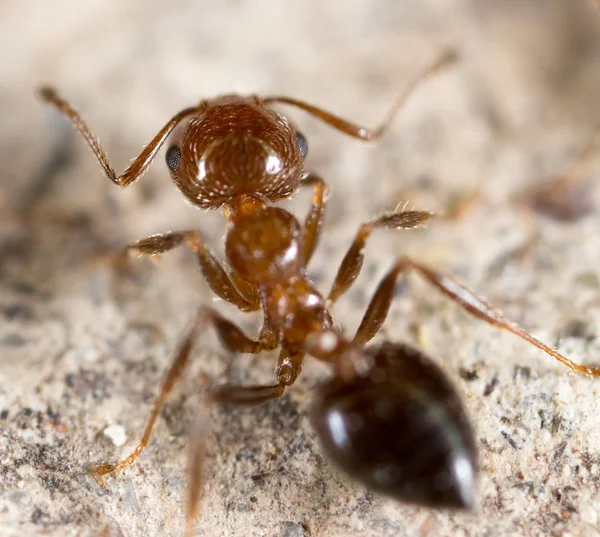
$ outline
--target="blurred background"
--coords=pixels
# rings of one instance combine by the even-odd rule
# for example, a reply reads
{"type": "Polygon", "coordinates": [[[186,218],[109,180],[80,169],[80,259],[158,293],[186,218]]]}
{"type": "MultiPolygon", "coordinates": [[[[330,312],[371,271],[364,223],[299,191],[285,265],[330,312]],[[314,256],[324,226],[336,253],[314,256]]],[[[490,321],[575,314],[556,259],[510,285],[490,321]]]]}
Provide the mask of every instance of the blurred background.
{"type": "MultiPolygon", "coordinates": [[[[228,357],[211,333],[198,344],[197,359],[163,414],[150,447],[136,466],[101,490],[85,473],[86,464],[125,455],[136,443],[178,338],[197,307],[213,300],[189,252],[175,250],[158,263],[134,262],[127,275],[117,275],[101,258],[131,241],[168,230],[198,228],[216,252],[222,253],[222,215],[201,212],[186,204],[170,182],[162,152],[144,179],[123,191],[109,181],[72,127],[35,96],[40,84],[53,84],[86,118],[119,173],[175,112],[203,98],[234,92],[290,95],[313,103],[366,126],[375,126],[404,84],[448,47],[458,49],[460,61],[419,87],[384,138],[368,145],[345,137],[297,111],[283,109],[309,139],[308,167],[329,180],[331,195],[323,236],[310,275],[325,293],[360,222],[403,204],[447,215],[476,193],[476,200],[457,220],[437,222],[424,231],[377,234],[369,244],[364,272],[355,289],[336,307],[335,316],[351,331],[358,324],[373,288],[396,256],[406,252],[458,278],[503,308],[505,313],[580,362],[598,362],[600,315],[600,217],[598,213],[600,164],[592,158],[572,189],[550,188],[590,144],[600,122],[600,10],[597,2],[582,0],[349,0],[342,2],[271,0],[82,2],[27,0],[0,3],[0,431],[0,527],[2,535],[102,536],[182,535],[187,446],[203,378],[252,383],[272,378],[275,357],[228,357]]],[[[441,363],[463,394],[477,432],[481,453],[480,505],[474,514],[440,513],[393,504],[349,482],[324,459],[305,416],[311,388],[328,370],[309,360],[303,378],[282,400],[254,409],[218,409],[207,441],[208,467],[199,535],[266,536],[600,535],[598,384],[576,377],[535,350],[469,318],[421,283],[411,279],[409,289],[401,285],[384,336],[416,342],[441,363]]],[[[221,303],[216,306],[252,334],[260,322],[221,303]]],[[[311,194],[301,192],[288,205],[303,218],[311,194]]]]}

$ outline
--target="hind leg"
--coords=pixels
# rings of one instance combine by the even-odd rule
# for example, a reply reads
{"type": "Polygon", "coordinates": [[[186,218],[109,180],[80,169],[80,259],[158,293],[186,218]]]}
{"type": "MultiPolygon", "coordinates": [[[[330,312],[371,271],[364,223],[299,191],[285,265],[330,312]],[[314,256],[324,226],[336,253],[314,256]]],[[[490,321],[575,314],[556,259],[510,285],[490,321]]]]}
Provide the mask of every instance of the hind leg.
{"type": "Polygon", "coordinates": [[[148,444],[157,419],[166,400],[176,383],[180,379],[184,369],[187,364],[194,345],[207,323],[211,324],[216,331],[221,341],[226,348],[234,352],[256,354],[264,350],[272,350],[277,343],[268,338],[256,341],[249,338],[235,325],[221,316],[217,311],[206,307],[200,309],[194,321],[182,340],[166,376],[149,418],[140,443],[130,455],[118,463],[97,465],[91,468],[91,473],[102,486],[104,476],[124,469],[132,465],[139,457],[148,444]]]}
{"type": "Polygon", "coordinates": [[[280,354],[277,370],[277,383],[273,385],[255,386],[218,386],[209,390],[204,399],[201,411],[191,436],[189,460],[188,487],[186,509],[186,530],[185,537],[192,537],[195,526],[201,497],[201,491],[204,483],[203,476],[203,471],[205,460],[205,446],[208,426],[206,411],[209,407],[217,403],[226,403],[246,406],[259,404],[282,395],[286,386],[291,386],[300,373],[304,356],[304,352],[293,352],[283,347],[280,354]]]}
{"type": "Polygon", "coordinates": [[[493,326],[509,331],[548,354],[566,366],[574,372],[581,373],[589,377],[595,377],[600,376],[600,368],[584,366],[577,364],[542,342],[517,324],[506,320],[501,313],[454,279],[404,256],[400,259],[382,280],[373,296],[355,336],[354,341],[359,344],[364,345],[377,333],[387,316],[398,277],[406,271],[415,271],[428,282],[469,313],[493,326]]]}

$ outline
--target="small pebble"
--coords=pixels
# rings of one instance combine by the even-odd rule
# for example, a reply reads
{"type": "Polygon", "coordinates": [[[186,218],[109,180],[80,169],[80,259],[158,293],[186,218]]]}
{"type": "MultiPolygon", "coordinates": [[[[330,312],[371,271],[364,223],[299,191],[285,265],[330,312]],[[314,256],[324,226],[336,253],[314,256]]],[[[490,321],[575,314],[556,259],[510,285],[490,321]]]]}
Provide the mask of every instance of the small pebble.
{"type": "Polygon", "coordinates": [[[304,537],[305,533],[304,528],[301,526],[292,522],[285,522],[283,528],[281,535],[281,537],[304,537]]]}
{"type": "Polygon", "coordinates": [[[125,444],[127,438],[124,427],[120,425],[112,425],[103,430],[103,434],[111,440],[116,447],[119,447],[125,444]]]}

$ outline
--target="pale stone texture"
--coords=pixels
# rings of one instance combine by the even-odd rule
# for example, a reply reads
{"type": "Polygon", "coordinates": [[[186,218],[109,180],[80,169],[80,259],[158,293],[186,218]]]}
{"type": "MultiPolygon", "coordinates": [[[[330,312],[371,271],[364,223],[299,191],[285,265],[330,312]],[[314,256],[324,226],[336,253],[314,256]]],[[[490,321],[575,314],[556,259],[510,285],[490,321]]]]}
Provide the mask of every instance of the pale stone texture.
{"type": "MultiPolygon", "coordinates": [[[[384,139],[368,145],[346,138],[297,111],[288,111],[309,139],[308,165],[329,180],[332,190],[324,235],[309,273],[325,292],[359,223],[408,199],[411,206],[443,212],[459,197],[481,189],[481,201],[457,223],[436,223],[423,231],[378,233],[369,244],[363,275],[334,311],[341,324],[355,328],[378,279],[398,255],[406,252],[461,279],[541,338],[580,362],[597,363],[600,347],[600,213],[566,224],[515,210],[514,195],[561,172],[585,144],[600,117],[600,13],[584,0],[468,0],[226,1],[20,1],[0,5],[0,151],[2,166],[0,189],[0,530],[1,536],[180,536],[183,528],[187,445],[204,379],[256,382],[272,380],[275,355],[233,358],[221,349],[212,333],[199,342],[192,367],[163,412],[151,444],[139,463],[102,490],[84,472],[87,464],[126,455],[138,439],[178,338],[197,307],[213,300],[189,252],[172,252],[158,264],[132,263],[132,275],[119,281],[95,257],[133,240],[170,229],[199,228],[220,253],[223,219],[188,207],[169,182],[162,155],[143,180],[123,192],[106,180],[83,143],[57,115],[34,98],[35,86],[52,82],[84,112],[117,168],[121,170],[172,113],[202,97],[235,91],[291,94],[368,125],[374,125],[403,83],[449,43],[461,50],[461,63],[420,88],[384,139]],[[120,449],[106,432],[122,425],[127,441],[120,449]],[[540,240],[521,258],[511,254],[538,232],[540,240]]],[[[600,383],[575,376],[536,350],[469,317],[414,277],[396,300],[382,336],[415,342],[439,361],[464,396],[480,445],[480,503],[474,514],[457,514],[407,507],[379,498],[345,479],[324,458],[306,417],[310,391],[328,369],[309,359],[301,380],[279,401],[253,409],[220,408],[213,414],[207,440],[207,477],[198,536],[475,536],[600,535],[600,383]]],[[[252,334],[260,321],[219,302],[216,306],[252,334]]],[[[302,192],[291,204],[299,216],[305,213],[310,195],[302,192]]],[[[594,167],[589,195],[598,202],[600,168],[594,167]]]]}

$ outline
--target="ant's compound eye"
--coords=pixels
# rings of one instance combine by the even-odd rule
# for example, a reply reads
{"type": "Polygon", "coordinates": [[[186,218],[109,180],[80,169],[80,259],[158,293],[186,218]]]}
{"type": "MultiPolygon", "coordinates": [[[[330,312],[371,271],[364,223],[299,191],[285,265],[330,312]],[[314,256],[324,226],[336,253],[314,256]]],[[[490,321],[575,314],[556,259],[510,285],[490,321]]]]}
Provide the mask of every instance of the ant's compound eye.
{"type": "Polygon", "coordinates": [[[181,161],[181,152],[179,146],[172,146],[167,150],[166,155],[166,162],[169,169],[173,172],[175,172],[179,166],[181,161]]]}
{"type": "Polygon", "coordinates": [[[308,150],[308,143],[306,138],[303,134],[298,131],[297,130],[296,135],[298,148],[302,156],[302,157],[306,157],[308,150]]]}

